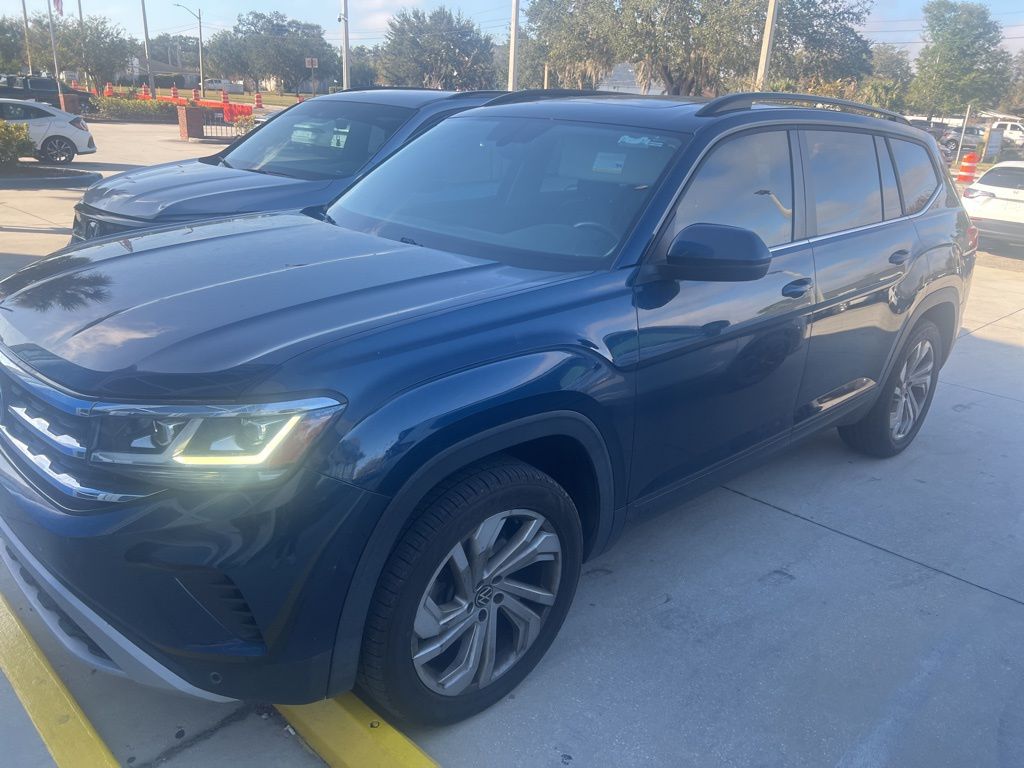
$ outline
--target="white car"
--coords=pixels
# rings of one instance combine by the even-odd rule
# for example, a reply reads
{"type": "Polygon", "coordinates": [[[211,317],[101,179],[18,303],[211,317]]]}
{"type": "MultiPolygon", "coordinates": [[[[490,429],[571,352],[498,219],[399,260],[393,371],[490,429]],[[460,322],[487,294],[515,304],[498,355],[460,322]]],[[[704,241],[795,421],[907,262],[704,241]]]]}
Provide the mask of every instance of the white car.
{"type": "Polygon", "coordinates": [[[1024,146],[1024,121],[1001,121],[993,123],[992,130],[1001,130],[1005,141],[1020,146],[1024,146]]]}
{"type": "Polygon", "coordinates": [[[1024,243],[1024,161],[1007,161],[995,165],[983,174],[980,179],[967,187],[963,194],[964,206],[971,219],[982,235],[997,240],[1024,243]]]}
{"type": "Polygon", "coordinates": [[[76,155],[96,153],[96,144],[85,122],[81,117],[68,113],[44,103],[14,99],[0,99],[0,119],[13,123],[27,125],[31,139],[36,145],[36,157],[42,162],[57,164],[70,163],[76,155]]]}

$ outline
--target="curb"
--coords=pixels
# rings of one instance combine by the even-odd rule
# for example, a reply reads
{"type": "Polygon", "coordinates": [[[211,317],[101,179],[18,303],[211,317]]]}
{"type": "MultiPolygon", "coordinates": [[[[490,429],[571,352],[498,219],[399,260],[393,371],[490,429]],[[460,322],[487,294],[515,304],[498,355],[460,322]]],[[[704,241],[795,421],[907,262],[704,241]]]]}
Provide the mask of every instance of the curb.
{"type": "Polygon", "coordinates": [[[101,174],[90,171],[75,171],[66,175],[33,177],[25,178],[4,176],[0,174],[0,189],[68,189],[83,188],[91,186],[104,178],[101,174]]]}
{"type": "Polygon", "coordinates": [[[55,763],[60,768],[87,766],[91,768],[117,768],[118,763],[31,636],[15,615],[6,599],[0,594],[0,669],[7,678],[55,763]]]}
{"type": "Polygon", "coordinates": [[[346,693],[336,698],[301,706],[278,705],[277,709],[320,758],[332,768],[438,768],[437,764],[413,742],[383,719],[352,693],[346,693]]]}

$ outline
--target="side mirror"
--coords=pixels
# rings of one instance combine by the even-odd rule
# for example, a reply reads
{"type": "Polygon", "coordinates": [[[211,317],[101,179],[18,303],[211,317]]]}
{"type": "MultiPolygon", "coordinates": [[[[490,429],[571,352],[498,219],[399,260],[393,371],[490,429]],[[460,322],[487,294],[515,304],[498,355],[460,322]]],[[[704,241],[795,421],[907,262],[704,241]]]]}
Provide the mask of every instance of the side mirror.
{"type": "Polygon", "coordinates": [[[751,230],[724,225],[697,223],[687,227],[677,234],[668,250],[664,267],[666,277],[681,280],[712,282],[736,282],[759,280],[767,274],[771,261],[770,251],[762,239],[751,230]]]}

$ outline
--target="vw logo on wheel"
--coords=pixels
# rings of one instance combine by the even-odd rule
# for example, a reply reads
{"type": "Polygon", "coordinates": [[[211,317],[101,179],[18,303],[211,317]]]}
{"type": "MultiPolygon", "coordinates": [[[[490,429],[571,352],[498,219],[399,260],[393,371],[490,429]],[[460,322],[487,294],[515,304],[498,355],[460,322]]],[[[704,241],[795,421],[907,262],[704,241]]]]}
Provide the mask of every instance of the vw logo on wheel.
{"type": "Polygon", "coordinates": [[[492,585],[483,585],[477,590],[474,601],[477,607],[483,607],[490,603],[494,591],[492,585]]]}

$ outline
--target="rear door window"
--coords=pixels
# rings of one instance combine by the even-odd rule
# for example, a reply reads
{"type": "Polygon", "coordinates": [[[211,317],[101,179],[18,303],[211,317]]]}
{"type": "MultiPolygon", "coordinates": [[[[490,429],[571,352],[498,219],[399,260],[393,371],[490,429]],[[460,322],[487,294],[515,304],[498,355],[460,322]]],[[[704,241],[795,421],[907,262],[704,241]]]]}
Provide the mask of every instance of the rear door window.
{"type": "Polygon", "coordinates": [[[890,141],[903,194],[904,209],[907,215],[915,214],[924,209],[940,184],[940,180],[932,163],[929,151],[922,145],[899,139],[890,139],[890,141]]]}
{"type": "Polygon", "coordinates": [[[793,240],[793,182],[789,139],[786,131],[767,131],[748,134],[727,140],[716,146],[700,166],[679,203],[674,215],[671,236],[693,223],[721,224],[746,228],[756,232],[770,248],[793,240]]]}
{"type": "Polygon", "coordinates": [[[808,130],[804,132],[806,145],[805,174],[813,206],[817,235],[825,235],[884,221],[879,169],[873,137],[865,133],[808,130]]]}

